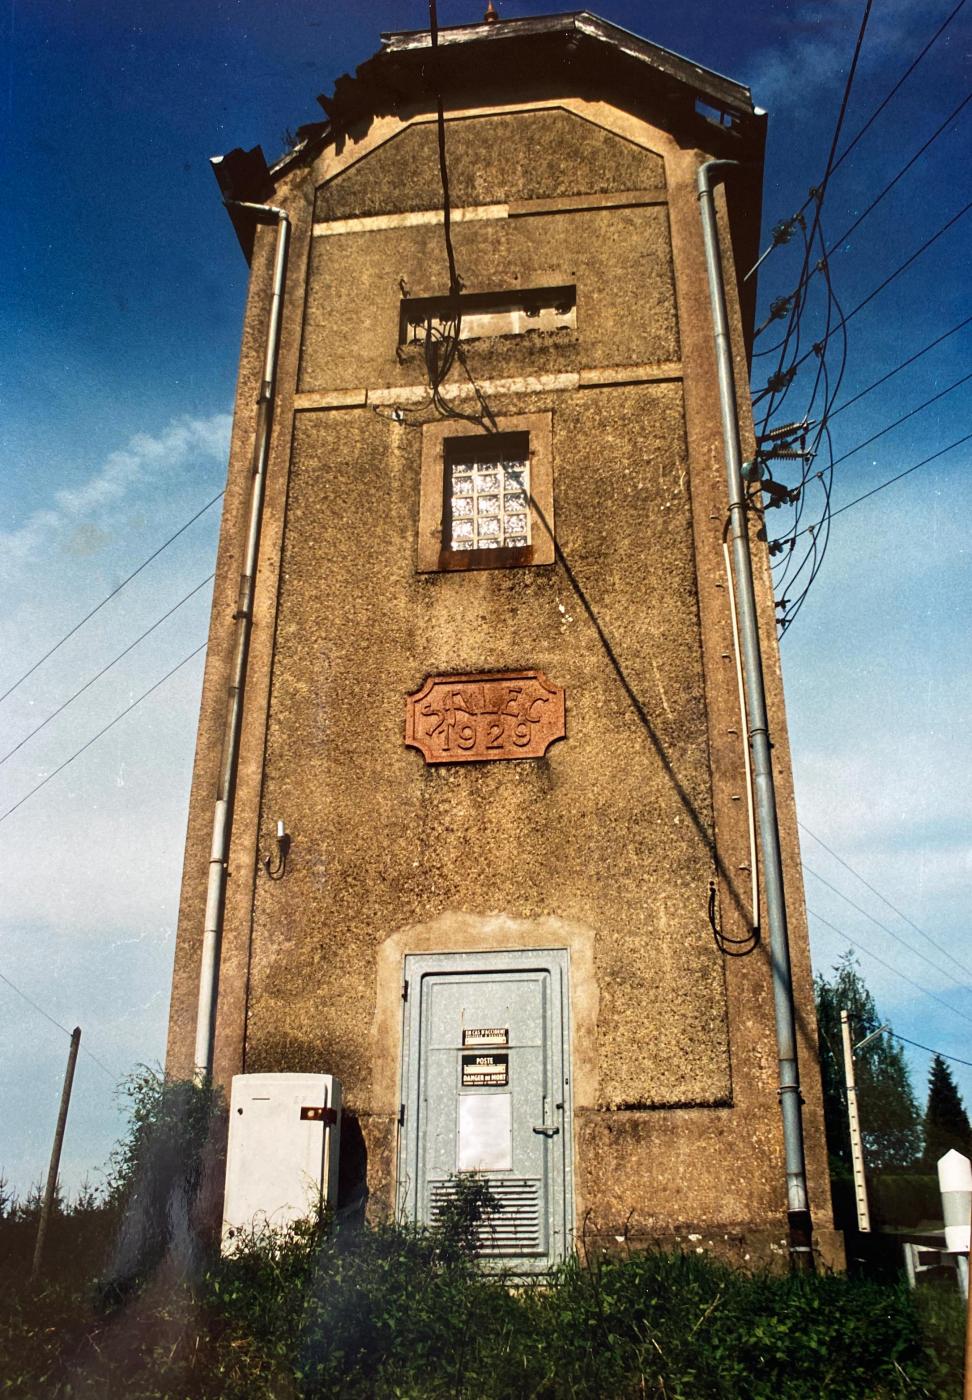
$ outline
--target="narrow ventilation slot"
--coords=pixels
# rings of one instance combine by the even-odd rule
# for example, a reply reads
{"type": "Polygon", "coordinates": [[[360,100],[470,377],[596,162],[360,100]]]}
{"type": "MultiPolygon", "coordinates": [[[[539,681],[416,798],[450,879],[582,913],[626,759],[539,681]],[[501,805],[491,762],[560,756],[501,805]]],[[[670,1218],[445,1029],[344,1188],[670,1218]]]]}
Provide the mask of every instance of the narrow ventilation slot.
{"type": "MultiPolygon", "coordinates": [[[[541,1212],[541,1183],[539,1179],[487,1177],[488,1187],[499,1203],[496,1209],[478,1225],[476,1232],[476,1253],[482,1258],[516,1258],[546,1255],[547,1247],[541,1212]]],[[[455,1181],[448,1180],[429,1183],[430,1221],[438,1225],[444,1205],[455,1196],[455,1181]]]]}
{"type": "MultiPolygon", "coordinates": [[[[576,287],[571,285],[509,292],[461,294],[459,298],[461,340],[568,330],[576,329],[576,287]]],[[[450,297],[406,298],[402,300],[400,318],[400,346],[422,344],[430,337],[440,340],[452,324],[456,304],[450,297]]]]}

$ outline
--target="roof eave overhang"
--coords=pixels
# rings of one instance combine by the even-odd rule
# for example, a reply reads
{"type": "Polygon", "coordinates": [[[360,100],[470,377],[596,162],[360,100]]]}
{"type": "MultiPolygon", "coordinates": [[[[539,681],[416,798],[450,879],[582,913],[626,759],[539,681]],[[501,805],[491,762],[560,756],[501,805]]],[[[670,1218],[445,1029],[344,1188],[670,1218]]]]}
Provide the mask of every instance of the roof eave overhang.
{"type": "MultiPolygon", "coordinates": [[[[584,36],[609,46],[619,56],[693,88],[727,110],[741,115],[752,114],[754,110],[749,88],[585,11],[455,27],[439,30],[438,45],[444,50],[480,43],[493,44],[554,36],[584,36]]],[[[427,52],[431,50],[431,34],[428,30],[382,33],[382,48],[377,57],[427,52]]]]}

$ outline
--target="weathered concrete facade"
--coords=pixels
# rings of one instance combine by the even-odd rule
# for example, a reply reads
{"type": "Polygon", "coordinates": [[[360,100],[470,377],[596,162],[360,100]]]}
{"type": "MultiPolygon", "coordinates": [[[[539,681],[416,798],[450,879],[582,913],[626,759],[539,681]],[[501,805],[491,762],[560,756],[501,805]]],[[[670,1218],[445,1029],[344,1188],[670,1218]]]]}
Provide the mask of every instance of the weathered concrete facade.
{"type": "MultiPolygon", "coordinates": [[[[446,437],[479,431],[433,409],[422,348],[400,344],[403,303],[448,293],[435,110],[421,37],[399,36],[339,90],[330,118],[264,179],[235,192],[285,207],[293,224],[229,867],[215,1046],[217,1078],[241,1071],[326,1070],[344,1082],[349,1176],[366,1179],[372,1210],[394,1209],[401,1170],[404,958],[419,955],[567,949],[572,1110],[565,1124],[577,1233],[663,1239],[691,1232],[759,1254],[784,1240],[785,1197],[768,953],[725,958],[709,925],[710,884],[724,934],[743,939],[750,925],[749,840],[741,722],[723,541],[726,512],[720,421],[695,179],[699,162],[714,155],[759,163],[764,129],[746,90],[592,21],[563,17],[447,31],[440,51],[454,252],[466,296],[574,288],[573,325],[471,338],[446,387],[447,403],[475,417],[484,399],[499,428],[543,441],[552,467],[554,563],[420,569],[419,537],[433,454],[446,437]],[[541,758],[431,765],[402,739],[405,700],[428,676],[537,669],[566,690],[567,734],[541,758]],[[268,880],[261,866],[280,818],[294,841],[284,878],[268,880]],[[696,99],[723,112],[723,125],[697,114],[696,99]]],[[[209,840],[249,492],[254,410],[262,364],[274,233],[257,227],[189,826],[169,1043],[170,1072],[190,1071],[209,840]]],[[[758,553],[758,587],[783,828],[812,1199],[821,1247],[832,1248],[807,942],[768,566],[758,553]]],[[[750,177],[730,209],[719,195],[740,384],[745,384],[746,323],[730,270],[756,246],[758,182],[750,177]]]]}

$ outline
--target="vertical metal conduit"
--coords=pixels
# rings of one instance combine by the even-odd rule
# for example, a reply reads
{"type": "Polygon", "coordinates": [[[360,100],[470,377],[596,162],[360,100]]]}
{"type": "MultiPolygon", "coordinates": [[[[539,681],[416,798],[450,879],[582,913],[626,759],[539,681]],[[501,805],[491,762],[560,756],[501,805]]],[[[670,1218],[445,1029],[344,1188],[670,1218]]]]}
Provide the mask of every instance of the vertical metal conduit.
{"type": "Polygon", "coordinates": [[[785,899],[776,802],[744,491],[742,482],[738,416],[725,295],[711,177],[713,172],[739,166],[735,161],[711,160],[700,166],[697,183],[714,331],[722,426],[728,485],[729,530],[748,712],[748,725],[762,857],[771,960],[785,1159],[790,1258],[794,1269],[813,1270],[812,1227],[807,1189],[800,1086],[785,899]]]}
{"type": "Polygon", "coordinates": [[[290,227],[288,215],[277,207],[233,200],[234,205],[277,220],[277,236],[264,366],[258,397],[249,524],[235,620],[237,624],[235,650],[228,694],[222,753],[214,812],[200,970],[193,1076],[200,1083],[212,1077],[215,1023],[233,800],[238,766],[243,700],[252,617],[278,357],[282,301],[290,227]]]}

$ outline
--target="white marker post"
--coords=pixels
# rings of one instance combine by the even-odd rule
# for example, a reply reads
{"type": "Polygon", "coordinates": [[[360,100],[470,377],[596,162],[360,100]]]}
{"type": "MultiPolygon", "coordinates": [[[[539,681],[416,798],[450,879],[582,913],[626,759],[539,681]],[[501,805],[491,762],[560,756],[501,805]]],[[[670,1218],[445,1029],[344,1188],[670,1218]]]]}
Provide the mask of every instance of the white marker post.
{"type": "Polygon", "coordinates": [[[968,1298],[968,1259],[970,1244],[970,1220],[972,1216],[972,1163],[969,1158],[953,1149],[939,1159],[937,1166],[945,1230],[945,1252],[955,1255],[963,1297],[968,1298]]]}

